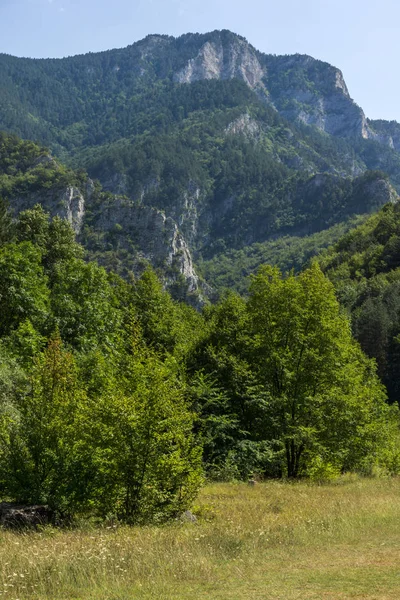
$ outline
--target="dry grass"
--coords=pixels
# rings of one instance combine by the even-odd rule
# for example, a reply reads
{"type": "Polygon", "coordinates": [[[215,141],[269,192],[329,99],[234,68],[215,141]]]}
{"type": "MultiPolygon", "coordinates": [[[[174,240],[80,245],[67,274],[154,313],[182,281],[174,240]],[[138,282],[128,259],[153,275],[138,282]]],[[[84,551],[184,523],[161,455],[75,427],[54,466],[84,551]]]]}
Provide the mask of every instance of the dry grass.
{"type": "Polygon", "coordinates": [[[197,524],[176,523],[162,527],[79,530],[65,532],[48,529],[40,533],[20,534],[0,532],[0,599],[93,600],[185,600],[350,599],[400,599],[400,479],[382,480],[347,479],[335,484],[322,486],[271,482],[251,488],[243,484],[214,484],[204,488],[194,510],[200,516],[197,524]]]}

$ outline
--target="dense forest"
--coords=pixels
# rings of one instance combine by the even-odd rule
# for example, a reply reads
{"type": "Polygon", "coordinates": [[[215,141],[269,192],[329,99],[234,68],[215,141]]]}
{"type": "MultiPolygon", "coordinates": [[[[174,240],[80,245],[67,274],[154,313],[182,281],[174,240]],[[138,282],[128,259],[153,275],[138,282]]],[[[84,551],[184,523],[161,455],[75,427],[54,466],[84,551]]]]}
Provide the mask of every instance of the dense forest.
{"type": "Polygon", "coordinates": [[[261,55],[241,37],[225,31],[180,37],[151,36],[129,48],[59,60],[29,60],[0,55],[0,179],[0,500],[48,505],[59,523],[79,516],[133,523],[161,522],[176,517],[191,506],[204,480],[246,480],[252,477],[325,480],[349,471],[369,475],[400,474],[400,300],[399,149],[396,123],[367,121],[361,109],[351,99],[339,70],[305,56],[281,57],[261,55]]]}
{"type": "MultiPolygon", "coordinates": [[[[400,156],[390,136],[398,130],[392,123],[366,121],[361,109],[351,100],[339,70],[326,63],[300,55],[278,57],[257,52],[245,39],[228,31],[216,31],[205,35],[189,34],[176,38],[153,35],[127,48],[57,60],[32,60],[0,55],[0,129],[43,144],[62,162],[75,169],[85,168],[91,178],[100,180],[105,191],[127,196],[132,202],[162,211],[175,222],[185,239],[195,262],[222,258],[232,250],[239,250],[284,236],[305,236],[327,229],[357,214],[371,213],[388,201],[387,195],[368,182],[369,172],[385,172],[394,186],[399,188],[400,156]],[[206,61],[204,48],[214,49],[223,68],[218,75],[209,75],[215,65],[206,61]],[[184,75],[187,65],[198,65],[199,73],[187,83],[184,75]],[[366,138],[356,129],[361,122],[369,132],[366,138]],[[337,121],[343,123],[339,129],[328,125],[337,121]]],[[[94,244],[95,234],[89,237],[98,260],[103,252],[114,251],[115,257],[102,258],[117,268],[118,264],[132,266],[135,261],[135,244],[141,251],[141,244],[134,238],[130,247],[118,248],[121,236],[112,235],[94,244]]],[[[124,239],[130,234],[120,222],[124,239]]]]}
{"type": "Polygon", "coordinates": [[[48,504],[62,519],[78,514],[111,515],[128,522],[162,521],[189,507],[205,475],[222,479],[255,476],[324,478],[352,469],[367,474],[379,469],[392,474],[400,469],[399,425],[398,404],[389,405],[373,360],[367,358],[352,337],[350,321],[336,300],[334,286],[315,263],[299,275],[283,276],[277,268],[262,267],[252,280],[247,301],[232,293],[200,313],[171,299],[152,270],[146,270],[140,278],[127,281],[82,258],[84,253],[68,223],[56,216],[52,220],[39,204],[13,220],[4,206],[1,212],[0,283],[1,337],[0,456],[0,496],[23,502],[48,504]]]}

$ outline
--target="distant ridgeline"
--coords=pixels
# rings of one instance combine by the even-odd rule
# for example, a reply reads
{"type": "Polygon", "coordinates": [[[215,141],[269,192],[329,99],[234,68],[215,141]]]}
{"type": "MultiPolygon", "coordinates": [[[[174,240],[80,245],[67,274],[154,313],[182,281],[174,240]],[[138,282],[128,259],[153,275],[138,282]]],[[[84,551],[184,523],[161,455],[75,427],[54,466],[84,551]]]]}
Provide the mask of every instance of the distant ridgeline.
{"type": "MultiPolygon", "coordinates": [[[[305,55],[277,56],[261,54],[243,38],[225,30],[206,34],[189,34],[176,38],[154,34],[126,48],[61,59],[23,59],[0,54],[0,128],[48,147],[57,162],[46,152],[2,137],[3,154],[11,148],[18,173],[8,172],[3,158],[1,191],[15,211],[41,201],[51,213],[67,217],[92,257],[114,270],[139,272],[148,261],[156,268],[175,297],[200,305],[220,287],[235,283],[217,275],[226,263],[234,261],[233,270],[241,270],[234,257],[258,254],[260,259],[245,259],[244,273],[252,270],[270,254],[258,245],[276,244],[283,235],[298,239],[318,233],[318,250],[339,238],[351,216],[372,213],[385,203],[397,201],[396,189],[400,189],[400,124],[368,120],[350,96],[340,70],[305,55]],[[76,170],[65,171],[58,161],[76,170]],[[330,229],[325,239],[321,232],[330,229]]],[[[304,259],[315,253],[308,241],[304,259]]],[[[284,267],[291,267],[291,259],[284,260],[284,267]]]]}

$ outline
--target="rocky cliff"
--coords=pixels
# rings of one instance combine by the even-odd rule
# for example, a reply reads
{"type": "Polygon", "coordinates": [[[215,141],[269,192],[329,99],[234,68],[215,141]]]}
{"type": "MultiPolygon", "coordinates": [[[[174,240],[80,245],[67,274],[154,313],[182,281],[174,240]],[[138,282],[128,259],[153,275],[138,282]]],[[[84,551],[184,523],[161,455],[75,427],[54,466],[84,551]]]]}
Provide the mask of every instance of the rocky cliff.
{"type": "Polygon", "coordinates": [[[134,202],[126,197],[103,192],[100,186],[81,173],[78,178],[73,171],[67,170],[37,146],[0,134],[0,195],[7,199],[10,209],[14,215],[39,204],[53,217],[57,216],[69,222],[79,241],[84,242],[89,252],[95,248],[102,253],[112,250],[129,254],[130,259],[124,268],[143,268],[143,263],[149,263],[160,272],[167,287],[175,287],[179,281],[181,295],[197,307],[203,303],[199,279],[195,271],[190,250],[176,222],[160,210],[134,202]]]}
{"type": "Polygon", "coordinates": [[[160,210],[138,204],[125,197],[109,196],[98,205],[88,221],[92,229],[100,234],[106,234],[105,239],[119,249],[136,252],[138,258],[146,259],[156,268],[161,268],[165,270],[168,283],[173,284],[177,275],[181,275],[185,280],[188,294],[194,294],[199,291],[199,279],[194,269],[191,254],[188,246],[175,221],[160,210]]]}
{"type": "Polygon", "coordinates": [[[400,124],[367,120],[362,109],[352,99],[340,69],[305,55],[282,56],[264,55],[241,37],[225,30],[202,34],[187,34],[178,38],[153,34],[127,48],[57,60],[28,60],[0,55],[0,128],[43,141],[62,164],[64,160],[72,170],[59,167],[49,152],[16,143],[19,150],[3,157],[0,133],[0,194],[8,199],[16,212],[39,202],[49,211],[67,219],[92,256],[107,266],[122,272],[139,269],[141,261],[151,262],[163,275],[165,283],[180,289],[180,297],[201,295],[201,286],[193,265],[225,252],[286,235],[304,235],[325,229],[355,214],[365,214],[394,199],[391,183],[400,191],[400,124]]]}
{"type": "Polygon", "coordinates": [[[220,80],[237,78],[243,81],[252,89],[265,89],[262,81],[265,74],[265,72],[257,57],[255,52],[245,40],[234,36],[228,43],[224,44],[220,36],[217,36],[215,40],[205,42],[194,58],[190,58],[185,66],[174,75],[174,80],[179,83],[191,83],[201,80],[216,79],[220,80]]]}
{"type": "MultiPolygon", "coordinates": [[[[162,35],[151,35],[127,48],[55,60],[29,60],[0,55],[0,82],[3,92],[0,102],[0,128],[24,135],[32,131],[31,137],[51,142],[55,149],[73,145],[98,143],[99,131],[95,132],[89,122],[95,115],[101,98],[102,112],[101,119],[109,121],[112,111],[118,109],[118,114],[124,125],[118,135],[126,135],[132,112],[126,101],[133,98],[140,103],[142,96],[161,81],[188,85],[202,81],[225,81],[235,79],[242,81],[261,99],[273,107],[285,118],[309,124],[332,135],[349,138],[361,137],[398,150],[398,132],[393,136],[391,132],[397,126],[383,121],[369,121],[360,107],[352,100],[342,74],[338,68],[305,55],[276,56],[264,54],[256,50],[246,39],[227,30],[201,34],[186,34],[178,38],[162,35]]],[[[120,122],[116,118],[111,136],[115,136],[120,122]]],[[[101,137],[106,133],[103,125],[100,129],[101,137]]],[[[152,104],[147,94],[147,107],[152,104]]]]}

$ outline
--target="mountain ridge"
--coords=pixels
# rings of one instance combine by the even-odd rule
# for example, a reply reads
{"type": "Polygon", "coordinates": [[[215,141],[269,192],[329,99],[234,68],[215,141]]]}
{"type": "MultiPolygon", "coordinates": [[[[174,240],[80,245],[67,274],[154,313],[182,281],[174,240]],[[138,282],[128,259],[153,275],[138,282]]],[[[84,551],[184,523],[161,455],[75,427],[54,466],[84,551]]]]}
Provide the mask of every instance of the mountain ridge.
{"type": "MultiPolygon", "coordinates": [[[[179,83],[215,78],[234,77],[241,78],[253,89],[258,87],[266,92],[266,99],[282,114],[291,118],[299,119],[334,134],[345,135],[361,134],[365,139],[375,139],[380,143],[392,145],[390,132],[383,135],[374,129],[375,125],[381,130],[383,126],[376,120],[367,119],[359,105],[351,98],[341,70],[336,67],[305,54],[281,55],[267,54],[259,51],[247,41],[244,37],[226,30],[216,30],[203,34],[187,34],[177,37],[160,34],[152,34],[126,47],[53,59],[16,57],[0,53],[0,69],[3,59],[11,60],[15,65],[30,64],[42,68],[46,65],[60,65],[73,64],[85,60],[88,75],[94,74],[99,65],[94,65],[98,59],[108,58],[109,67],[117,74],[125,66],[117,65],[118,61],[125,62],[131,58],[130,66],[138,67],[140,76],[145,74],[146,66],[133,65],[132,60],[144,61],[155,52],[159,65],[155,75],[160,78],[170,77],[179,83]],[[324,73],[323,88],[329,82],[330,92],[335,90],[342,93],[343,99],[338,93],[336,103],[346,99],[359,118],[354,131],[336,123],[324,123],[323,114],[337,109],[337,106],[324,106],[320,96],[317,103],[312,97],[321,85],[320,71],[324,73]],[[172,65],[162,59],[158,54],[160,44],[164,49],[168,46],[173,55],[172,65]],[[299,69],[307,72],[308,80],[302,82],[287,72],[294,68],[299,75],[299,69]],[[288,98],[294,99],[298,105],[282,106],[288,98]],[[281,94],[274,93],[278,84],[281,94]],[[303,106],[308,106],[308,110],[304,110],[303,106]]],[[[392,122],[381,120],[386,130],[392,128],[392,122]]]]}
{"type": "MultiPolygon", "coordinates": [[[[58,160],[100,182],[104,189],[92,208],[89,201],[80,222],[88,247],[102,263],[122,264],[123,271],[143,254],[159,266],[165,260],[166,279],[175,257],[186,256],[178,270],[186,280],[190,291],[195,291],[197,274],[193,265],[233,249],[238,250],[284,236],[302,236],[317,233],[353,216],[373,212],[396,195],[388,186],[400,187],[400,125],[395,122],[369,120],[351,98],[340,69],[306,55],[263,55],[245,39],[225,29],[204,34],[185,34],[179,38],[152,34],[129,47],[59,59],[26,59],[0,55],[0,129],[46,145],[58,160]],[[163,230],[171,250],[152,253],[163,230]],[[361,194],[357,190],[358,180],[376,170],[361,194]],[[161,229],[152,225],[163,222],[161,229]]],[[[52,214],[66,214],[58,190],[52,197],[52,207],[44,190],[43,201],[52,214]]],[[[19,199],[6,189],[10,182],[5,179],[0,191],[17,210],[19,199]]],[[[69,184],[62,192],[79,205],[79,196],[69,184]]],[[[23,201],[35,203],[38,195],[33,193],[23,201]]]]}

